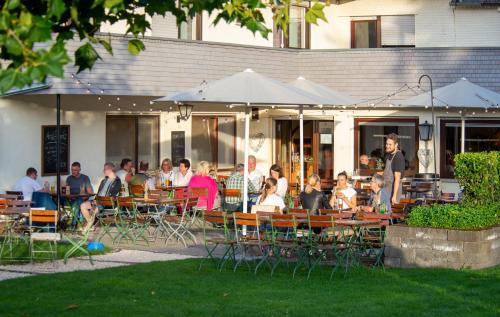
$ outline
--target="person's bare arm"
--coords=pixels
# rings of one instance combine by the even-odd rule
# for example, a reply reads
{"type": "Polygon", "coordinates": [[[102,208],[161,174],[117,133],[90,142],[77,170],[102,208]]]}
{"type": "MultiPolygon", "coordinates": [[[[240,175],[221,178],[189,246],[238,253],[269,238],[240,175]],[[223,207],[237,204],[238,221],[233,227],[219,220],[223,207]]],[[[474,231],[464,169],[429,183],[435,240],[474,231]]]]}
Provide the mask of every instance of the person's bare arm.
{"type": "Polygon", "coordinates": [[[397,203],[397,194],[399,189],[401,177],[401,172],[394,172],[394,178],[393,189],[394,187],[393,194],[391,199],[391,203],[393,204],[397,203]]]}

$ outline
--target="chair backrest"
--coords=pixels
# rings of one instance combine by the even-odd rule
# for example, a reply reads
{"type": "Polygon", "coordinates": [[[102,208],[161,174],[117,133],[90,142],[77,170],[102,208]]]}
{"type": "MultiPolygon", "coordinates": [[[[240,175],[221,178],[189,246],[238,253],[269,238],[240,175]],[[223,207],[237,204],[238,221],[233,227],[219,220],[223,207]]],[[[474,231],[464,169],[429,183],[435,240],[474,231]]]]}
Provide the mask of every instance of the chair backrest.
{"type": "Polygon", "coordinates": [[[288,215],[294,215],[298,217],[307,217],[308,213],[309,215],[309,210],[307,209],[303,209],[290,208],[287,212],[288,215]]]}
{"type": "Polygon", "coordinates": [[[202,187],[198,188],[194,188],[192,187],[188,189],[188,196],[197,198],[200,197],[207,197],[208,195],[208,188],[202,187]]]}
{"type": "Polygon", "coordinates": [[[226,197],[241,197],[241,190],[239,189],[224,189],[223,191],[223,195],[226,197]]]}
{"type": "Polygon", "coordinates": [[[455,193],[441,193],[441,199],[444,201],[454,201],[455,199],[455,193]]]}
{"type": "Polygon", "coordinates": [[[129,190],[131,195],[137,197],[143,197],[145,193],[145,189],[143,185],[134,185],[130,184],[129,186],[129,190]]]}
{"type": "Polygon", "coordinates": [[[160,189],[150,189],[149,192],[149,196],[147,197],[154,199],[158,199],[163,197],[167,198],[168,196],[168,192],[164,191],[160,189]]]}
{"type": "Polygon", "coordinates": [[[9,200],[18,200],[19,198],[19,196],[18,195],[6,194],[0,194],[0,199],[9,200]]]}
{"type": "Polygon", "coordinates": [[[254,214],[258,213],[263,212],[273,213],[279,211],[279,207],[270,205],[253,205],[251,209],[251,213],[254,214]]]}
{"type": "Polygon", "coordinates": [[[47,227],[54,228],[55,231],[57,227],[58,215],[57,210],[41,210],[31,209],[30,212],[30,227],[33,228],[45,228],[47,227]]]}
{"type": "Polygon", "coordinates": [[[340,210],[336,209],[319,209],[318,211],[320,216],[321,215],[326,215],[339,214],[340,212],[340,210]]]}
{"type": "Polygon", "coordinates": [[[203,214],[203,218],[205,221],[213,224],[224,225],[226,224],[226,216],[227,216],[225,212],[215,211],[204,211],[203,214]]]}
{"type": "Polygon", "coordinates": [[[295,231],[296,225],[296,220],[295,215],[288,214],[282,215],[284,214],[278,214],[274,213],[270,215],[271,224],[272,228],[293,228],[295,231]]]}
{"type": "Polygon", "coordinates": [[[226,181],[229,177],[228,175],[218,175],[217,177],[217,181],[220,182],[226,181]]]}
{"type": "Polygon", "coordinates": [[[27,201],[19,200],[6,200],[6,204],[8,208],[30,208],[31,202],[27,201]]]}
{"type": "Polygon", "coordinates": [[[7,207],[7,200],[5,199],[0,198],[0,210],[8,208],[7,207]]]}
{"type": "Polygon", "coordinates": [[[5,193],[8,195],[12,195],[17,196],[17,200],[21,200],[25,198],[24,197],[22,191],[6,191],[5,193]]]}
{"type": "Polygon", "coordinates": [[[114,208],[115,204],[115,200],[113,197],[101,196],[97,196],[96,199],[95,198],[97,204],[103,206],[103,207],[114,208]]]}
{"type": "Polygon", "coordinates": [[[352,214],[350,213],[342,212],[338,212],[340,213],[335,213],[328,215],[336,219],[350,219],[352,218],[352,214]]]}
{"type": "Polygon", "coordinates": [[[234,212],[233,215],[233,219],[236,226],[240,226],[244,225],[249,226],[258,226],[259,224],[259,218],[257,214],[247,213],[238,212],[234,212]]]}
{"type": "Polygon", "coordinates": [[[394,213],[403,213],[404,209],[406,205],[406,203],[403,203],[399,202],[401,203],[392,204],[391,207],[391,211],[394,213]]]}
{"type": "Polygon", "coordinates": [[[322,215],[316,216],[311,214],[308,218],[308,223],[309,229],[318,228],[329,228],[333,226],[334,225],[334,221],[331,215],[322,215]]]}
{"type": "Polygon", "coordinates": [[[411,203],[415,203],[416,201],[416,199],[400,199],[400,203],[404,203],[406,204],[411,203]]]}
{"type": "Polygon", "coordinates": [[[380,225],[385,226],[389,225],[392,218],[390,214],[381,214],[374,212],[359,212],[356,214],[356,218],[360,220],[376,220],[380,221],[380,225]]]}
{"type": "Polygon", "coordinates": [[[132,197],[117,197],[117,204],[119,208],[134,209],[135,209],[137,204],[136,203],[133,199],[132,197]]]}

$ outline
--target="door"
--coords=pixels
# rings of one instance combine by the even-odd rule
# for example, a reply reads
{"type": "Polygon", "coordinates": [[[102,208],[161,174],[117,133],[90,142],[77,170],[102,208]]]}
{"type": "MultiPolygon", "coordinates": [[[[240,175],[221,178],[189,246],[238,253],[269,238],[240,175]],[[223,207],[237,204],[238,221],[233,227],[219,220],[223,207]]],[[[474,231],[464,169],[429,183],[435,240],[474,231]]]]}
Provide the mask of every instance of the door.
{"type": "MultiPolygon", "coordinates": [[[[334,125],[333,121],[324,121],[304,120],[304,174],[305,178],[314,173],[319,175],[325,188],[333,182],[333,131],[334,125]]],[[[284,169],[285,175],[289,183],[289,187],[297,189],[299,187],[300,173],[300,129],[298,120],[276,120],[276,162],[284,169]]]]}

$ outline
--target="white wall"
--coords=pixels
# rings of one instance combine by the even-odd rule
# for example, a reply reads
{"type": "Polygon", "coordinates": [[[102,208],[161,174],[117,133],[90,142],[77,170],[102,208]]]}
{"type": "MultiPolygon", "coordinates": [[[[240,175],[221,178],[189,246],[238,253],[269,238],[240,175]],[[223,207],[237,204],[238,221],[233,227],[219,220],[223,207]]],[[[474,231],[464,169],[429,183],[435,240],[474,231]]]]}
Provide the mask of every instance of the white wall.
{"type": "MultiPolygon", "coordinates": [[[[39,180],[42,184],[45,180],[55,184],[55,177],[41,177],[41,125],[56,125],[56,113],[54,108],[44,107],[37,104],[24,102],[3,98],[0,103],[0,191],[11,190],[17,179],[24,176],[28,167],[33,167],[38,170],[39,180]]],[[[105,112],[79,111],[63,111],[61,115],[61,124],[70,124],[70,162],[79,161],[82,165],[82,172],[90,177],[95,189],[101,178],[105,155],[105,112]]],[[[63,102],[67,98],[63,97],[63,102]]],[[[66,176],[61,179],[65,180],[66,176]]]]}
{"type": "MultiPolygon", "coordinates": [[[[229,43],[273,47],[273,34],[270,32],[267,39],[263,38],[258,32],[254,34],[246,28],[241,28],[240,26],[233,23],[229,24],[222,20],[215,26],[212,24],[216,16],[215,11],[210,17],[206,11],[203,15],[203,24],[202,39],[206,41],[220,42],[229,43]]],[[[272,17],[272,12],[266,9],[262,11],[267,27],[272,30],[273,26],[272,17]]]]}
{"type": "Polygon", "coordinates": [[[337,5],[333,4],[324,10],[329,23],[319,22],[319,26],[311,25],[311,49],[341,49],[350,48],[350,22],[352,17],[387,15],[415,15],[415,47],[445,47],[478,46],[500,46],[500,12],[495,8],[483,8],[479,9],[463,8],[455,9],[449,5],[449,0],[356,0],[337,5]]]}

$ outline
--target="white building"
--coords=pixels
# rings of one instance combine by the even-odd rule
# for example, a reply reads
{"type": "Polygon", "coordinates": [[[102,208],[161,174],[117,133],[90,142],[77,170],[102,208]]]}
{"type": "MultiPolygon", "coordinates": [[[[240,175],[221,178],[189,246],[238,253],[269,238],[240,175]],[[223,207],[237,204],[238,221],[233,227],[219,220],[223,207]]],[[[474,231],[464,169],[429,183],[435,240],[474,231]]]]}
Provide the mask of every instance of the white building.
{"type": "MultiPolygon", "coordinates": [[[[404,110],[389,106],[416,93],[406,90],[388,99],[384,97],[397,91],[406,84],[414,86],[420,75],[426,73],[433,77],[435,88],[454,82],[463,77],[486,88],[500,92],[500,18],[499,5],[491,1],[406,0],[354,1],[337,1],[325,10],[329,21],[313,27],[303,23],[303,8],[294,8],[290,38],[286,42],[276,31],[266,40],[234,25],[211,26],[211,18],[204,15],[178,28],[172,18],[152,17],[152,32],[144,40],[147,49],[137,57],[127,53],[127,39],[120,35],[111,35],[114,48],[114,57],[100,50],[103,61],[98,62],[92,71],[81,73],[74,79],[75,69],[68,66],[64,80],[52,79],[52,88],[27,95],[0,98],[0,191],[11,189],[16,179],[23,175],[27,167],[34,166],[42,176],[41,158],[46,155],[41,147],[42,126],[55,124],[56,94],[62,94],[62,124],[69,125],[69,162],[80,161],[83,171],[96,185],[101,177],[103,163],[108,160],[117,163],[125,156],[137,161],[146,160],[157,167],[163,158],[181,155],[184,147],[185,157],[194,162],[207,159],[222,172],[243,161],[243,113],[224,107],[195,107],[189,120],[177,122],[177,109],[149,103],[153,99],[249,68],[274,78],[287,82],[301,76],[363,100],[373,99],[377,105],[368,109],[317,109],[305,111],[306,168],[308,173],[315,172],[325,179],[330,179],[341,170],[354,171],[361,153],[376,156],[383,144],[383,135],[392,132],[400,133],[408,164],[408,174],[433,171],[432,164],[426,167],[419,163],[416,153],[419,149],[432,146],[418,139],[417,125],[431,119],[430,110],[404,110]]],[[[259,169],[266,172],[272,163],[280,163],[286,170],[289,181],[294,184],[297,168],[293,158],[298,151],[298,124],[296,111],[259,110],[259,119],[251,122],[252,146],[251,152],[257,156],[259,169]]],[[[466,151],[500,150],[500,110],[467,114],[466,151]]],[[[438,171],[445,177],[452,177],[446,153],[457,153],[460,149],[459,113],[451,111],[438,113],[435,134],[437,145],[438,171]]],[[[106,27],[103,31],[122,32],[118,25],[106,27]]],[[[53,176],[44,176],[49,182],[54,182],[53,176]]]]}

